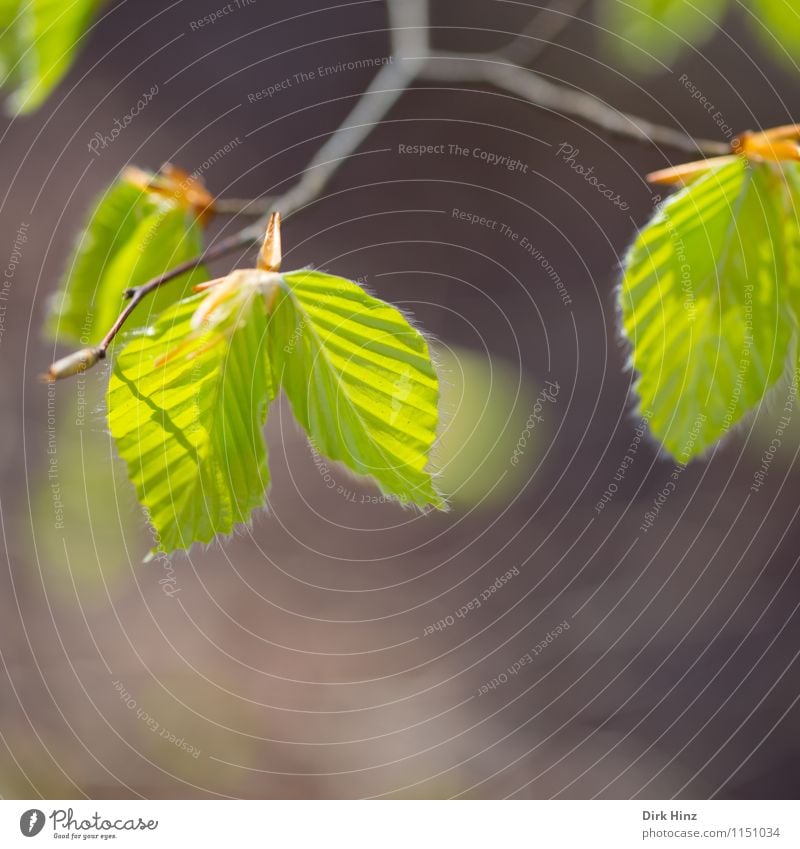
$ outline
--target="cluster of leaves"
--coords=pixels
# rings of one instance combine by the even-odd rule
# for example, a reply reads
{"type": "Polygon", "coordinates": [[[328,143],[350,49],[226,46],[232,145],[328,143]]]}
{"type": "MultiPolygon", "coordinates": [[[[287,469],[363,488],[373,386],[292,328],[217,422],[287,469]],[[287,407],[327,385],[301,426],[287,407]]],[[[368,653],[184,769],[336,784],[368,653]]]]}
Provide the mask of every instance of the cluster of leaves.
{"type": "Polygon", "coordinates": [[[23,113],[32,111],[39,107],[68,71],[91,23],[106,0],[5,0],[0,0],[0,87],[13,92],[9,102],[12,110],[23,113]]]}
{"type": "Polygon", "coordinates": [[[610,51],[630,70],[636,72],[653,72],[673,62],[685,50],[702,45],[718,32],[725,17],[735,8],[740,10],[747,24],[769,53],[796,69],[795,59],[800,53],[800,8],[794,0],[703,0],[702,4],[693,0],[603,0],[600,6],[600,23],[608,31],[607,42],[610,51]]]}
{"type": "MultiPolygon", "coordinates": [[[[264,503],[269,477],[263,429],[268,408],[282,387],[297,418],[320,453],[377,483],[383,492],[406,505],[445,507],[428,468],[438,422],[439,387],[426,340],[397,309],[369,295],[355,282],[308,269],[283,273],[257,269],[238,269],[224,278],[194,287],[203,291],[186,294],[187,284],[172,282],[158,293],[173,303],[141,305],[130,317],[134,329],[115,358],[107,396],[108,425],[155,532],[157,551],[171,552],[230,533],[264,503]]],[[[200,236],[196,217],[181,195],[171,196],[132,184],[123,177],[99,201],[80,240],[50,315],[50,330],[73,339],[86,336],[85,317],[93,313],[102,319],[91,325],[91,339],[98,339],[106,320],[119,312],[122,290],[174,266],[185,254],[198,255],[200,236]]],[[[195,269],[188,282],[209,277],[202,269],[195,269]]]]}
{"type": "Polygon", "coordinates": [[[636,386],[643,410],[650,411],[650,428],[671,455],[683,463],[709,448],[763,400],[784,374],[794,375],[797,345],[797,317],[800,310],[800,277],[798,271],[800,168],[795,162],[767,162],[732,156],[697,172],[680,191],[668,198],[638,236],[625,261],[625,272],[620,294],[624,328],[633,350],[633,365],[638,374],[636,386]]]}
{"type": "MultiPolygon", "coordinates": [[[[444,507],[429,468],[437,428],[439,386],[426,341],[399,311],[343,278],[307,270],[279,273],[277,267],[261,264],[208,283],[208,274],[200,265],[155,291],[130,314],[123,346],[116,354],[107,395],[109,428],[156,534],[156,550],[170,552],[232,532],[265,503],[269,475],[263,430],[269,406],[283,388],[297,419],[321,453],[371,480],[403,504],[444,507]]],[[[800,196],[800,131],[782,131],[761,141],[758,156],[741,150],[683,173],[683,188],[661,205],[628,252],[620,295],[623,328],[631,346],[638,394],[653,433],[682,464],[714,444],[763,401],[785,373],[795,372],[800,283],[796,272],[800,232],[794,201],[800,196]]],[[[213,212],[213,200],[197,180],[174,169],[154,175],[129,168],[97,202],[51,305],[48,327],[54,338],[94,345],[94,361],[105,353],[104,335],[118,314],[123,294],[203,253],[203,226],[213,212]]],[[[13,91],[11,105],[20,112],[35,109],[62,79],[103,0],[0,0],[0,85],[13,91]]],[[[624,39],[638,47],[623,54],[629,65],[643,71],[674,59],[683,48],[709,39],[735,0],[711,0],[701,5],[684,0],[603,1],[599,12],[618,45],[624,39]]],[[[742,0],[737,3],[766,45],[784,58],[800,49],[800,12],[788,0],[742,0]]],[[[89,361],[71,358],[70,374],[89,361]]]]}

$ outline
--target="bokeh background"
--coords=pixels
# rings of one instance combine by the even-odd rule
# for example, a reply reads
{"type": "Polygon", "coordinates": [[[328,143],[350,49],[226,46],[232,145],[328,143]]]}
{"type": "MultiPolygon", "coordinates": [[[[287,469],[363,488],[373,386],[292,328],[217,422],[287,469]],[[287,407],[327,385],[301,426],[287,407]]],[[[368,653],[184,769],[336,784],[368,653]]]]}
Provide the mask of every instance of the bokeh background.
{"type": "MultiPolygon", "coordinates": [[[[671,149],[620,138],[482,85],[414,83],[316,201],[289,217],[283,226],[288,268],[312,264],[364,282],[374,293],[408,310],[437,341],[447,422],[437,460],[454,507],[447,515],[419,515],[382,501],[374,488],[315,458],[284,402],[272,414],[267,428],[273,482],[268,508],[234,539],[164,561],[142,562],[151,540],[104,423],[102,368],[53,388],[35,380],[59,351],[41,332],[47,305],[93,197],[129,162],[153,168],[168,160],[192,170],[237,138],[235,149],[204,172],[211,191],[224,197],[263,197],[289,188],[369,83],[375,68],[348,68],[299,84],[293,76],[319,67],[390,55],[383,0],[336,4],[313,0],[243,3],[212,26],[190,25],[223,5],[219,0],[115,2],[95,27],[69,76],[40,111],[26,118],[2,118],[0,169],[4,261],[22,225],[27,238],[13,276],[0,344],[0,793],[6,797],[707,797],[794,797],[800,772],[798,427],[785,437],[759,493],[748,492],[783,409],[783,397],[686,470],[650,529],[639,528],[675,465],[644,438],[613,496],[598,508],[640,426],[614,303],[621,255],[654,206],[643,173],[687,158],[671,149]],[[402,154],[400,145],[453,145],[510,156],[527,167],[511,171],[471,156],[402,154]],[[154,84],[160,92],[99,156],[87,148],[96,131],[106,135],[154,84]],[[611,203],[557,154],[566,143],[628,206],[611,203]],[[520,239],[453,217],[454,208],[505,223],[520,239]],[[559,387],[532,428],[526,425],[548,380],[559,387]],[[460,618],[455,612],[509,573],[487,602],[460,618]],[[545,648],[513,676],[507,668],[553,633],[545,648]],[[253,103],[247,96],[288,78],[293,84],[253,103]]],[[[619,60],[628,47],[598,27],[598,3],[586,3],[535,63],[545,77],[596,94],[614,106],[701,137],[725,138],[679,77],[688,75],[736,131],[800,119],[797,72],[754,36],[736,2],[709,44],[687,49],[659,74],[636,75],[619,60]]],[[[433,44],[457,52],[494,50],[523,30],[542,3],[431,0],[433,44]]],[[[211,240],[232,233],[242,221],[214,224],[211,240]]]]}

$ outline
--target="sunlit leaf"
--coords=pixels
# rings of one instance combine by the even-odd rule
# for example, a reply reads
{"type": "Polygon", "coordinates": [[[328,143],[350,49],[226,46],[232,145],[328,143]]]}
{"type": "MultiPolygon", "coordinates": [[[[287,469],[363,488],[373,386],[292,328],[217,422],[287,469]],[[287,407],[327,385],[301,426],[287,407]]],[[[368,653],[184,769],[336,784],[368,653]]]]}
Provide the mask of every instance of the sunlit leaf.
{"type": "Polygon", "coordinates": [[[741,159],[715,169],[668,199],[640,234],[627,257],[621,294],[624,328],[631,345],[641,408],[651,412],[650,425],[654,434],[681,463],[704,451],[758,404],[783,373],[794,347],[795,319],[789,294],[797,280],[796,261],[797,224],[785,175],[767,164],[751,165],[741,159]]]}
{"type": "Polygon", "coordinates": [[[193,333],[189,321],[204,296],[197,294],[165,310],[150,332],[134,337],[116,358],[108,392],[108,420],[112,434],[156,534],[155,550],[170,551],[189,548],[193,542],[208,542],[248,521],[253,510],[263,506],[269,479],[262,431],[272,393],[270,373],[266,355],[266,312],[262,297],[247,297],[225,323],[193,333]]]}
{"type": "MultiPolygon", "coordinates": [[[[98,343],[122,307],[124,289],[143,283],[202,252],[202,234],[194,216],[183,207],[167,199],[159,199],[121,178],[100,198],[67,266],[59,291],[52,300],[47,328],[54,338],[90,344],[98,343]]],[[[146,303],[140,306],[131,318],[129,326],[143,325],[152,316],[181,297],[192,282],[207,275],[200,269],[166,286],[146,303]]]]}
{"type": "Polygon", "coordinates": [[[372,476],[383,492],[405,503],[445,507],[430,473],[430,458],[438,421],[438,382],[425,339],[395,308],[370,296],[355,283],[323,273],[305,270],[283,274],[284,286],[279,290],[270,322],[270,354],[275,384],[283,386],[296,416],[321,454],[341,462],[356,474],[372,476]]]}

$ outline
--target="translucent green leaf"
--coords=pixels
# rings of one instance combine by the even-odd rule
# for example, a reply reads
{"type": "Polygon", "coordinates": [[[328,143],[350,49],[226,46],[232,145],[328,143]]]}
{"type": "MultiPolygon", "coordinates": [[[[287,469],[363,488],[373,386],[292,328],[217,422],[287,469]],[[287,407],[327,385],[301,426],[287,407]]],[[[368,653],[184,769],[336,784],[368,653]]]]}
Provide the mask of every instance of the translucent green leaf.
{"type": "Polygon", "coordinates": [[[794,0],[752,0],[752,11],[757,20],[753,20],[748,14],[751,25],[764,45],[773,55],[793,68],[800,63],[800,9],[794,0]]]}
{"type": "Polygon", "coordinates": [[[107,396],[109,428],[156,534],[156,550],[167,552],[188,548],[195,542],[208,542],[248,521],[253,510],[263,506],[269,480],[264,439],[262,431],[272,390],[266,348],[267,321],[263,298],[253,296],[245,299],[226,323],[193,333],[189,321],[204,295],[196,295],[167,308],[150,331],[134,337],[116,358],[107,396]]]}
{"type": "Polygon", "coordinates": [[[607,49],[624,67],[637,72],[654,72],[673,62],[689,43],[696,46],[708,40],[714,33],[728,5],[728,0],[703,0],[702,4],[694,0],[603,0],[600,6],[600,24],[609,31],[606,37],[607,49]]]}
{"type": "Polygon", "coordinates": [[[270,356],[275,384],[283,386],[296,416],[319,452],[346,465],[353,472],[373,478],[384,493],[397,497],[400,502],[445,507],[429,472],[431,450],[437,433],[439,386],[426,341],[397,309],[368,295],[356,283],[318,272],[303,270],[282,275],[284,286],[279,290],[270,321],[270,356]]]}
{"type": "Polygon", "coordinates": [[[15,110],[23,113],[36,110],[58,84],[70,68],[83,37],[104,0],[0,0],[0,26],[5,31],[0,40],[0,56],[2,60],[3,86],[17,86],[10,101],[15,110]]]}
{"type": "Polygon", "coordinates": [[[797,226],[793,212],[787,216],[789,194],[784,173],[767,165],[749,165],[739,160],[715,169],[667,200],[640,234],[627,257],[621,295],[624,329],[631,345],[642,411],[651,412],[650,427],[669,453],[684,463],[723,436],[747,411],[757,405],[782,374],[794,345],[795,321],[789,293],[796,280],[795,249],[797,226]]]}
{"type": "MultiPolygon", "coordinates": [[[[126,288],[141,284],[202,252],[202,234],[192,216],[180,206],[167,200],[159,200],[121,178],[100,198],[67,266],[59,291],[51,301],[48,329],[53,337],[88,344],[98,343],[123,306],[123,293],[126,288]]],[[[138,308],[130,320],[129,327],[146,324],[148,318],[182,297],[191,283],[205,275],[201,268],[171,283],[138,308]]]]}

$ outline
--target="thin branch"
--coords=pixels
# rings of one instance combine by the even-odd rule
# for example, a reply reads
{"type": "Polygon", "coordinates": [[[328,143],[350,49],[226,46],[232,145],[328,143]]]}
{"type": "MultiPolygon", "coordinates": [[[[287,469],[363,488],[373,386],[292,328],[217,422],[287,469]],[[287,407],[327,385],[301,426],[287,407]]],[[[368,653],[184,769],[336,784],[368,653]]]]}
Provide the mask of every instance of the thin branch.
{"type": "Polygon", "coordinates": [[[627,137],[641,142],[672,147],[693,154],[698,153],[716,155],[731,152],[726,142],[694,138],[676,129],[660,125],[616,109],[593,95],[550,82],[535,72],[510,64],[501,56],[490,54],[465,56],[444,51],[437,51],[431,54],[420,74],[421,78],[433,81],[488,83],[516,95],[537,107],[548,109],[560,114],[570,115],[591,123],[610,133],[627,137]]]}
{"type": "Polygon", "coordinates": [[[519,66],[525,66],[538,59],[545,50],[554,43],[561,34],[577,16],[581,9],[587,4],[589,0],[556,0],[552,5],[540,8],[527,27],[498,52],[508,61],[519,66]]]}
{"type": "Polygon", "coordinates": [[[416,65],[401,59],[400,63],[384,65],[340,126],[321,147],[304,172],[299,182],[274,204],[286,216],[300,209],[319,196],[341,164],[356,150],[404,93],[415,76],[416,65]]]}
{"type": "Polygon", "coordinates": [[[182,263],[141,285],[125,290],[124,295],[128,302],[104,337],[97,346],[82,349],[66,356],[52,363],[47,372],[41,376],[44,381],[50,382],[81,374],[105,358],[109,347],[133,312],[145,297],[165,284],[194,269],[203,263],[215,260],[251,245],[258,239],[250,231],[250,227],[245,229],[211,246],[200,255],[182,263]]]}
{"type": "Polygon", "coordinates": [[[188,272],[192,271],[204,262],[209,262],[250,246],[255,240],[246,229],[225,239],[210,247],[199,256],[184,262],[142,285],[126,290],[124,295],[129,301],[98,346],[102,358],[113,340],[122,328],[128,318],[145,297],[165,284],[188,272]]]}
{"type": "Polygon", "coordinates": [[[240,215],[252,217],[262,217],[270,211],[274,202],[271,198],[242,199],[238,198],[217,198],[214,203],[214,210],[215,214],[225,216],[233,216],[240,215]]]}
{"type": "Polygon", "coordinates": [[[387,0],[387,11],[390,30],[392,53],[396,60],[401,62],[427,57],[430,53],[430,25],[428,0],[387,0]]]}

